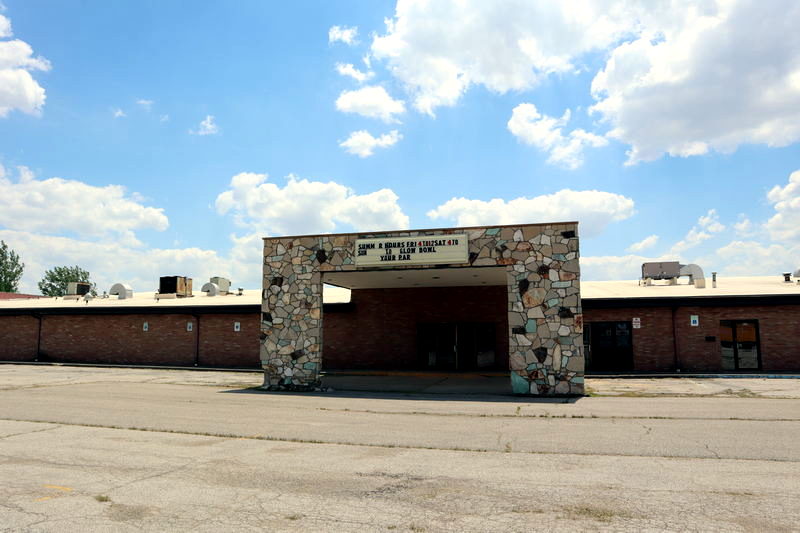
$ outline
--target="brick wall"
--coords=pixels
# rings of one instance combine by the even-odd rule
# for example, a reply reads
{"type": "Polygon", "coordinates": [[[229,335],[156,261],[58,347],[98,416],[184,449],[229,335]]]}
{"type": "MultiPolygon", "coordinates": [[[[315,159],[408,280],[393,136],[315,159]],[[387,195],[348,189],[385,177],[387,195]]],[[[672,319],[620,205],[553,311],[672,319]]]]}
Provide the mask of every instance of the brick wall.
{"type": "MultiPolygon", "coordinates": [[[[194,366],[197,355],[198,318],[188,314],[130,314],[126,315],[44,315],[42,323],[40,357],[41,361],[194,366]],[[193,322],[193,331],[187,331],[187,322],[193,322]],[[143,330],[144,321],[148,323],[148,332],[143,330]]],[[[200,341],[199,366],[239,367],[260,368],[259,353],[260,318],[257,312],[234,314],[200,314],[199,333],[200,341]],[[240,332],[234,331],[234,322],[240,322],[240,332]]],[[[0,360],[13,361],[32,361],[36,359],[36,347],[38,331],[38,318],[24,316],[0,316],[0,360]]]]}
{"type": "Polygon", "coordinates": [[[323,321],[323,369],[413,369],[417,367],[417,323],[496,322],[496,368],[508,369],[507,290],[505,286],[485,287],[450,287],[395,289],[364,289],[351,291],[353,312],[326,312],[323,321]]]}
{"type": "Polygon", "coordinates": [[[672,319],[672,312],[670,308],[632,308],[610,309],[588,309],[584,307],[584,323],[611,321],[632,321],[633,317],[641,318],[641,329],[632,329],[633,362],[635,371],[674,371],[672,319]]]}
{"type": "Polygon", "coordinates": [[[156,364],[192,366],[195,361],[196,331],[186,331],[187,322],[193,322],[196,328],[196,320],[192,315],[172,314],[159,315],[143,314],[124,315],[59,315],[43,317],[40,360],[66,362],[94,362],[128,364],[156,364]],[[149,325],[148,331],[142,330],[145,322],[149,325]]]}
{"type": "MultiPolygon", "coordinates": [[[[678,307],[675,312],[675,336],[677,343],[679,364],[682,371],[700,372],[721,370],[721,351],[719,339],[720,320],[758,320],[762,366],[763,371],[800,371],[800,306],[781,305],[770,306],[678,307]],[[690,315],[699,315],[699,327],[690,326],[690,315]],[[707,341],[705,337],[715,337],[713,341],[707,341]]],[[[631,321],[633,317],[641,318],[641,329],[632,330],[633,339],[634,371],[670,371],[675,369],[672,324],[672,311],[670,307],[654,308],[593,309],[584,307],[584,319],[586,323],[605,321],[631,321]]]]}
{"type": "Polygon", "coordinates": [[[210,366],[252,368],[261,368],[259,354],[260,314],[256,313],[226,314],[200,314],[200,366],[210,366]],[[240,322],[240,332],[234,331],[234,322],[240,322]]]}
{"type": "Polygon", "coordinates": [[[38,333],[38,319],[31,316],[2,316],[0,319],[0,360],[11,361],[31,361],[35,359],[38,333]]]}

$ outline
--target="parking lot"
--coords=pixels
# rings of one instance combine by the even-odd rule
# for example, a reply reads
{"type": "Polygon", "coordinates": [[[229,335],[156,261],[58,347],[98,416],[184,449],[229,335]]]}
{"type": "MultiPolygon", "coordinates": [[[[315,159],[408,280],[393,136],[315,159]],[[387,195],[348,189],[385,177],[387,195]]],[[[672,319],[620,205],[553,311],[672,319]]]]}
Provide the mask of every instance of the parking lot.
{"type": "Polygon", "coordinates": [[[335,391],[307,394],[267,393],[256,390],[262,379],[258,373],[12,365],[0,365],[0,529],[45,531],[68,530],[243,530],[247,529],[329,531],[468,531],[599,530],[796,531],[800,508],[800,379],[690,379],[586,380],[591,396],[575,399],[541,399],[479,394],[421,394],[335,391]]]}

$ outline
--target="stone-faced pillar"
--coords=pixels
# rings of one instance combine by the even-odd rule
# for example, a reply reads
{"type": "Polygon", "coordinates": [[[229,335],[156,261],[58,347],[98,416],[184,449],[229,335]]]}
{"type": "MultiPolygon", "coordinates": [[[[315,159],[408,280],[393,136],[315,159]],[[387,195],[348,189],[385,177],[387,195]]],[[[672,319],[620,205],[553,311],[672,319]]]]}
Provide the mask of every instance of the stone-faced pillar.
{"type": "Polygon", "coordinates": [[[281,239],[264,239],[263,292],[261,330],[261,360],[265,375],[264,387],[270,389],[309,390],[319,386],[320,378],[322,336],[322,283],[319,265],[325,259],[317,238],[305,237],[291,240],[281,239]]]}

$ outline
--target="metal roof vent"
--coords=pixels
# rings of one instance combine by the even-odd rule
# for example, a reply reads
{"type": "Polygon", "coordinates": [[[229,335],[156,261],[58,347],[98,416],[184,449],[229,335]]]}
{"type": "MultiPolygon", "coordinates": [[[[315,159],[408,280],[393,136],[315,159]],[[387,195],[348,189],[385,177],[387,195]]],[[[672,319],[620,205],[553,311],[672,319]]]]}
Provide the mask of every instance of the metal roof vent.
{"type": "Polygon", "coordinates": [[[130,285],[123,283],[116,283],[110,287],[109,294],[112,295],[117,295],[119,299],[128,299],[133,298],[134,291],[130,285]]]}
{"type": "Polygon", "coordinates": [[[207,282],[202,286],[201,291],[205,293],[210,297],[215,296],[222,293],[220,287],[215,283],[211,282],[207,282]]]}

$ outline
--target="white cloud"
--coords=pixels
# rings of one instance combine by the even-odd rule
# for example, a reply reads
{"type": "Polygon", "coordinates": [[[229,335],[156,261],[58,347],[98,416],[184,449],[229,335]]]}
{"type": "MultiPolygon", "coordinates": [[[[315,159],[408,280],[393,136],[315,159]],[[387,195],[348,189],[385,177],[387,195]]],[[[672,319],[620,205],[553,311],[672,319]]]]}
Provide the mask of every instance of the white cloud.
{"type": "Polygon", "coordinates": [[[13,34],[10,21],[6,16],[0,15],[0,38],[7,38],[12,36],[13,34]]]}
{"type": "Polygon", "coordinates": [[[371,156],[376,148],[387,148],[397,143],[402,137],[397,130],[393,130],[376,138],[371,135],[367,130],[360,130],[351,133],[347,140],[340,143],[339,146],[345,148],[347,152],[358,156],[364,158],[371,156]]]}
{"type": "Polygon", "coordinates": [[[229,188],[216,198],[216,211],[221,214],[232,213],[237,223],[253,232],[260,232],[262,236],[273,235],[326,233],[338,230],[341,224],[348,224],[357,230],[406,229],[410,221],[400,208],[397,195],[389,189],[383,189],[367,194],[357,194],[347,187],[335,182],[310,181],[290,175],[285,186],[281,187],[267,181],[267,175],[244,172],[232,177],[229,188]]]}
{"type": "Polygon", "coordinates": [[[94,186],[78,181],[55,178],[38,180],[27,167],[19,167],[17,182],[5,177],[0,177],[0,226],[13,230],[54,234],[69,232],[83,237],[102,238],[131,245],[138,245],[134,230],[144,229],[165,230],[168,226],[168,220],[162,209],[144,206],[134,195],[127,195],[124,187],[118,185],[94,186]]]}
{"type": "Polygon", "coordinates": [[[235,285],[251,288],[260,288],[259,256],[261,249],[260,239],[254,240],[245,238],[239,242],[235,242],[230,257],[223,257],[215,251],[196,248],[168,249],[126,247],[113,242],[98,242],[90,240],[48,235],[24,231],[0,229],[0,238],[18,253],[25,264],[25,269],[20,287],[22,292],[39,293],[37,283],[42,277],[45,270],[62,265],[78,265],[90,272],[92,280],[97,283],[99,291],[107,290],[114,282],[128,282],[137,291],[154,293],[158,286],[158,277],[168,275],[186,275],[195,279],[195,292],[199,292],[199,282],[216,275],[230,277],[235,285]]]}
{"type": "Polygon", "coordinates": [[[568,108],[560,119],[539,113],[535,105],[530,103],[523,103],[515,107],[507,124],[509,131],[524,143],[537,147],[541,150],[549,153],[548,163],[562,166],[569,169],[575,169],[583,165],[583,151],[585,147],[601,147],[608,144],[608,140],[600,136],[589,133],[582,129],[576,129],[564,135],[561,130],[570,120],[571,113],[568,108]]]}
{"type": "Polygon", "coordinates": [[[348,45],[352,45],[357,44],[358,27],[342,27],[337,25],[330,27],[328,35],[329,43],[342,42],[348,45]]]}
{"type": "Polygon", "coordinates": [[[719,222],[717,213],[715,209],[710,209],[706,215],[699,217],[697,224],[689,230],[685,237],[673,245],[670,251],[673,255],[678,255],[684,252],[688,249],[696,246],[712,238],[713,234],[719,233],[725,229],[725,226],[719,222]]]}
{"type": "Polygon", "coordinates": [[[514,0],[438,0],[434,2],[413,2],[400,0],[397,5],[394,17],[386,21],[386,33],[373,39],[371,49],[373,57],[386,60],[392,74],[407,86],[413,97],[414,107],[424,113],[433,115],[438,106],[453,106],[471,85],[482,85],[495,92],[519,91],[533,88],[544,78],[552,74],[563,74],[575,71],[574,58],[588,51],[607,47],[632,29],[631,16],[619,2],[599,1],[526,2],[514,0]]]}
{"type": "Polygon", "coordinates": [[[776,212],[764,225],[774,241],[791,241],[796,243],[800,242],[800,169],[791,173],[787,184],[782,187],[777,185],[768,192],[767,199],[773,206],[776,212]]]}
{"type": "Polygon", "coordinates": [[[146,111],[149,112],[151,111],[154,101],[152,100],[143,99],[139,99],[135,102],[146,111]]]}
{"type": "Polygon", "coordinates": [[[625,280],[638,279],[641,274],[641,267],[643,263],[652,261],[665,260],[673,260],[670,258],[650,257],[633,254],[619,256],[582,256],[580,260],[581,266],[581,278],[585,280],[601,281],[602,280],[625,280]]]}
{"type": "Polygon", "coordinates": [[[627,248],[627,251],[632,252],[639,252],[648,248],[651,248],[656,245],[659,239],[659,236],[654,234],[647,237],[642,240],[632,244],[627,248]]]}
{"type": "Polygon", "coordinates": [[[127,116],[125,112],[121,109],[117,108],[112,111],[112,113],[114,118],[123,118],[127,116]]]}
{"type": "Polygon", "coordinates": [[[783,272],[794,272],[800,265],[800,245],[794,244],[774,243],[770,244],[759,241],[740,241],[736,240],[721,247],[703,261],[716,265],[721,274],[735,276],[774,275],[778,276],[783,272]]]}
{"type": "Polygon", "coordinates": [[[590,109],[611,130],[609,135],[628,145],[628,164],[654,160],[665,154],[684,157],[717,151],[727,153],[744,144],[761,144],[772,147],[785,146],[800,141],[800,32],[796,31],[800,17],[800,3],[751,0],[677,0],[665,2],[636,2],[629,0],[530,2],[514,0],[443,0],[420,2],[400,0],[384,34],[372,39],[371,55],[385,61],[391,74],[406,87],[416,110],[432,115],[439,106],[454,106],[469,88],[478,84],[498,93],[529,90],[549,76],[572,76],[588,67],[583,63],[589,52],[602,52],[606,62],[595,74],[590,91],[596,102],[590,109]]]}
{"type": "Polygon", "coordinates": [[[203,136],[208,135],[213,135],[218,133],[219,129],[216,123],[213,115],[207,115],[204,120],[201,121],[199,126],[197,130],[189,130],[190,135],[191,134],[203,136]]]}
{"type": "Polygon", "coordinates": [[[363,72],[358,69],[351,64],[336,63],[335,67],[337,71],[340,75],[348,76],[361,83],[374,77],[374,72],[369,71],[367,72],[363,72]]]}
{"type": "Polygon", "coordinates": [[[564,189],[552,194],[529,198],[521,197],[506,201],[502,199],[493,199],[488,201],[462,198],[454,198],[428,212],[428,216],[433,219],[444,219],[452,222],[459,226],[477,226],[482,225],[569,221],[577,220],[580,224],[579,229],[582,236],[590,236],[599,234],[612,222],[624,220],[634,215],[634,203],[632,199],[618,194],[594,190],[578,191],[564,189]]]}
{"type": "Polygon", "coordinates": [[[405,106],[403,101],[393,99],[382,86],[368,86],[355,90],[342,92],[336,101],[337,110],[348,113],[355,113],[370,118],[377,118],[387,123],[399,123],[395,116],[405,112],[405,106]]]}
{"type": "Polygon", "coordinates": [[[754,230],[754,226],[751,220],[744,214],[740,214],[738,222],[733,224],[734,229],[738,235],[743,236],[748,236],[752,235],[754,230]]]}
{"type": "Polygon", "coordinates": [[[162,114],[164,115],[160,115],[159,120],[160,122],[165,123],[163,122],[168,122],[170,118],[168,114],[162,114]]]}
{"type": "MultiPolygon", "coordinates": [[[[16,39],[0,42],[0,118],[5,118],[12,110],[18,110],[31,115],[36,115],[40,114],[46,99],[46,91],[31,75],[31,71],[48,71],[51,67],[50,61],[40,56],[34,56],[31,46],[22,40],[16,39]]],[[[7,17],[0,15],[0,38],[7,38],[12,36],[11,23],[7,17]]]]}
{"type": "Polygon", "coordinates": [[[650,3],[648,9],[639,13],[640,27],[636,39],[621,44],[612,51],[606,65],[593,80],[592,93],[599,102],[592,108],[614,127],[610,135],[630,145],[628,164],[657,159],[664,154],[685,157],[716,151],[727,153],[746,143],[784,146],[800,140],[800,34],[797,30],[800,6],[797,2],[721,1],[650,3]]]}

